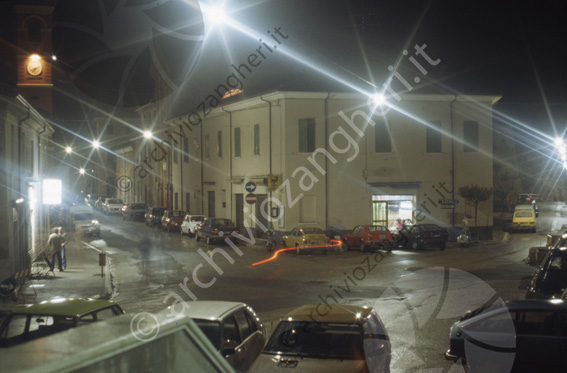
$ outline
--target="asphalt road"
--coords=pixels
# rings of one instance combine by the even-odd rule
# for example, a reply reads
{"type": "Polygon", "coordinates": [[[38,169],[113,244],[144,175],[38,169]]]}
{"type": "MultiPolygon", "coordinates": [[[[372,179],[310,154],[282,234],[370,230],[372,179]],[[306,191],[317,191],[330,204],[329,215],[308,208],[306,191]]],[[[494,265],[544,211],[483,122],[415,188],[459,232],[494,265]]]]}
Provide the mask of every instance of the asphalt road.
{"type": "Polygon", "coordinates": [[[543,245],[547,234],[567,226],[567,207],[562,203],[550,203],[541,207],[537,234],[510,234],[507,241],[488,241],[462,248],[453,243],[444,251],[425,249],[418,251],[407,249],[363,254],[357,251],[306,254],[282,253],[276,260],[257,266],[250,265],[269,256],[261,242],[233,247],[223,244],[210,246],[191,238],[146,227],[143,222],[124,221],[118,216],[99,216],[102,228],[101,238],[90,240],[91,244],[107,251],[110,257],[115,290],[114,300],[129,312],[158,312],[177,304],[194,300],[224,300],[245,302],[253,307],[270,330],[287,311],[306,303],[320,304],[321,314],[338,303],[374,306],[390,333],[393,351],[392,372],[422,371],[426,370],[459,372],[463,369],[446,361],[442,356],[448,347],[449,326],[466,311],[495,300],[523,299],[527,282],[534,269],[523,263],[529,247],[543,245]],[[147,269],[143,271],[138,244],[146,234],[152,242],[147,269]]]}

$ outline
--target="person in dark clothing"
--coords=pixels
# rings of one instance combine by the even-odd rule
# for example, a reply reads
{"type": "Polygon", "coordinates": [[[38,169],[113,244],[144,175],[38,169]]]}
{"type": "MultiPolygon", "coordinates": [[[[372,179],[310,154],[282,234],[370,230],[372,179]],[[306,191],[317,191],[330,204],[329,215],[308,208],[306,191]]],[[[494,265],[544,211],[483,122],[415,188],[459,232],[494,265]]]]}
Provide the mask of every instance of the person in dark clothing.
{"type": "Polygon", "coordinates": [[[55,266],[55,257],[57,260],[58,265],[59,271],[64,271],[61,251],[65,244],[65,240],[62,234],[62,227],[57,227],[52,234],[48,237],[48,245],[53,253],[54,252],[50,266],[50,270],[53,271],[55,266]]]}
{"type": "Polygon", "coordinates": [[[139,244],[139,249],[141,256],[141,266],[142,272],[146,272],[148,270],[149,262],[149,254],[152,243],[150,238],[149,238],[147,234],[145,234],[142,238],[139,244]]]}

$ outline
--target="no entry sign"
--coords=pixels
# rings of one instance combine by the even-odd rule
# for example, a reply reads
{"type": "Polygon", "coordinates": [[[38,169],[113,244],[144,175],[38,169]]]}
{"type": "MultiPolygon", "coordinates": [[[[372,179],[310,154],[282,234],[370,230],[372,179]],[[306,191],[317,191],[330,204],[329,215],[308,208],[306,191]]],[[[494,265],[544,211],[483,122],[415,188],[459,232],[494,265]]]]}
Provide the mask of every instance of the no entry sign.
{"type": "Polygon", "coordinates": [[[248,193],[245,197],[245,199],[248,204],[252,204],[256,203],[257,199],[257,196],[253,193],[248,193]]]}

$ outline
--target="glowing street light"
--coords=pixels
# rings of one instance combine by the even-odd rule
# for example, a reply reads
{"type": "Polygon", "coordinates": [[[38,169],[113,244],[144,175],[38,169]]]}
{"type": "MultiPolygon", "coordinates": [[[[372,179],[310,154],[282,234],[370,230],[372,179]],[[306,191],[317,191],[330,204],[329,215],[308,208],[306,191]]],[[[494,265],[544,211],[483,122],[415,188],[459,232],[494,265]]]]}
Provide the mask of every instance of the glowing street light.
{"type": "Polygon", "coordinates": [[[100,142],[96,140],[95,139],[92,143],[92,145],[94,149],[98,149],[100,146],[100,142]]]}
{"type": "Polygon", "coordinates": [[[203,12],[203,14],[206,18],[208,22],[212,25],[224,22],[227,18],[226,12],[222,6],[216,5],[218,6],[210,6],[204,7],[202,8],[203,12]]]}
{"type": "Polygon", "coordinates": [[[380,106],[384,104],[386,100],[385,96],[381,93],[375,93],[372,97],[372,98],[374,105],[379,106],[380,106]]]}
{"type": "Polygon", "coordinates": [[[72,147],[68,146],[65,148],[65,150],[67,154],[71,154],[72,152],[72,147]]]}
{"type": "Polygon", "coordinates": [[[84,168],[80,168],[79,171],[80,174],[83,175],[85,174],[85,169],[84,168]]]}
{"type": "Polygon", "coordinates": [[[144,138],[149,139],[151,139],[153,136],[152,132],[148,130],[144,131],[143,134],[144,138]]]}

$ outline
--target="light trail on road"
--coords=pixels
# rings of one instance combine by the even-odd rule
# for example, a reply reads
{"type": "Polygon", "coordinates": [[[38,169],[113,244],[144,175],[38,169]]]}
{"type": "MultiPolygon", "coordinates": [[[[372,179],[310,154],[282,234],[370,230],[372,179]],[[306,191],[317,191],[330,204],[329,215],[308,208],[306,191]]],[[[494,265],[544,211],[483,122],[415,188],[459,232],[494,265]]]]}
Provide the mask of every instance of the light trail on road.
{"type": "Polygon", "coordinates": [[[292,247],[284,248],[276,250],[272,256],[266,259],[251,264],[251,266],[255,266],[263,264],[274,260],[278,257],[279,253],[288,251],[292,250],[296,250],[300,249],[301,250],[308,249],[321,248],[334,247],[342,245],[342,241],[341,240],[337,240],[331,239],[331,244],[329,245],[307,246],[296,247],[292,247]]]}

